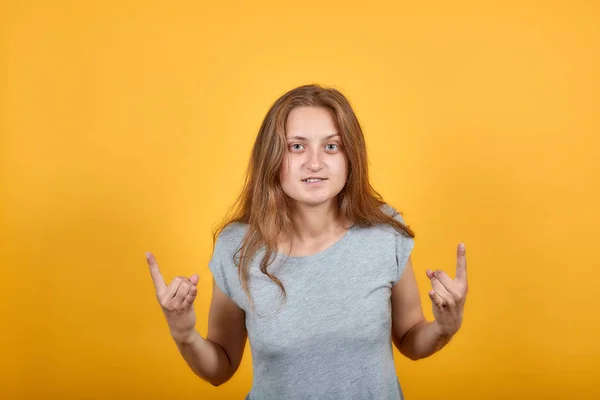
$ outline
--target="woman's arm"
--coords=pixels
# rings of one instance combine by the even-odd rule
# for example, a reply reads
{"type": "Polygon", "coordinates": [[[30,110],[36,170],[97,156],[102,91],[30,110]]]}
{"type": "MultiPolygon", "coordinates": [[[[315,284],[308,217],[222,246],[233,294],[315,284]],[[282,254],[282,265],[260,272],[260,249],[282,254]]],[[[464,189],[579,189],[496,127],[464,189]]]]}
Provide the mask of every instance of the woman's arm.
{"type": "Polygon", "coordinates": [[[214,386],[218,386],[228,381],[238,369],[241,362],[247,338],[247,332],[245,326],[245,313],[229,298],[219,288],[213,281],[213,293],[210,307],[207,338],[205,339],[195,330],[189,337],[183,338],[174,337],[177,347],[191,369],[201,378],[214,386]]]}
{"type": "Polygon", "coordinates": [[[457,269],[456,278],[452,279],[442,271],[427,271],[427,276],[430,278],[433,290],[428,293],[433,305],[434,321],[427,321],[424,316],[410,256],[408,260],[405,269],[401,278],[392,289],[391,301],[392,305],[392,339],[395,346],[401,353],[412,360],[416,360],[428,357],[443,348],[458,330],[461,326],[465,299],[467,291],[466,272],[466,262],[464,248],[459,248],[457,254],[457,269]]]}

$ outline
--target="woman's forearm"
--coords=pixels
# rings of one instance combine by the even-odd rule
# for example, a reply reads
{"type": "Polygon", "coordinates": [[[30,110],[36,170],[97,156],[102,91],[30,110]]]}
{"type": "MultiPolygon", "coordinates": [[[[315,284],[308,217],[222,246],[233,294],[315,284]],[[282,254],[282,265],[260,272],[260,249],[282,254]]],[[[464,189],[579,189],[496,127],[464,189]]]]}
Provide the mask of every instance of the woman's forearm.
{"type": "Polygon", "coordinates": [[[176,344],[181,354],[193,372],[201,378],[214,386],[218,386],[228,381],[232,376],[230,363],[226,353],[219,345],[204,338],[195,330],[194,333],[185,340],[174,338],[176,344]]]}
{"type": "Polygon", "coordinates": [[[408,330],[398,346],[398,350],[404,355],[412,360],[416,360],[428,357],[443,348],[450,340],[453,336],[443,334],[436,321],[421,321],[408,330]]]}

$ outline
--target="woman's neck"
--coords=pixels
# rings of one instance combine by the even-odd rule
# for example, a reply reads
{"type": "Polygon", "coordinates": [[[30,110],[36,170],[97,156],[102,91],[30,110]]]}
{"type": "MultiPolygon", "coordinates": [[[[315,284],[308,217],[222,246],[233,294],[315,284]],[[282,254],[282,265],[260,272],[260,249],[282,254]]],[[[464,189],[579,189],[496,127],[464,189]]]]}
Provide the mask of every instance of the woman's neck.
{"type": "Polygon", "coordinates": [[[329,238],[338,236],[348,228],[347,222],[341,220],[337,201],[333,200],[331,202],[316,206],[294,205],[291,211],[292,231],[291,233],[294,243],[311,245],[316,242],[320,242],[329,238]]]}

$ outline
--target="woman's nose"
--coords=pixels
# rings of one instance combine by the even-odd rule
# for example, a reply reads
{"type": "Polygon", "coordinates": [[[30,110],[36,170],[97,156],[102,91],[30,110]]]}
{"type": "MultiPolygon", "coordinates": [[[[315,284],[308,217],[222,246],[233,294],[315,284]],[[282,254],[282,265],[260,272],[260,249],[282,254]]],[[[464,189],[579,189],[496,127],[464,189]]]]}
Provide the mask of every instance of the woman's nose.
{"type": "Polygon", "coordinates": [[[323,165],[321,152],[317,150],[310,152],[310,157],[308,161],[308,165],[311,170],[316,170],[314,171],[321,169],[323,165]]]}

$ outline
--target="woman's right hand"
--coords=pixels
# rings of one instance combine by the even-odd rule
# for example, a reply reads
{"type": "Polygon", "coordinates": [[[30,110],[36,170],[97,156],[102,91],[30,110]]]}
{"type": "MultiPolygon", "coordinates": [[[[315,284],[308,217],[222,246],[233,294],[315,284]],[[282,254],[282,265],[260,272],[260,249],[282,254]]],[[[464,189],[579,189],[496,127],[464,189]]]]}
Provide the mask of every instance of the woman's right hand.
{"type": "Polygon", "coordinates": [[[157,263],[153,255],[148,252],[146,256],[156,291],[156,296],[166,317],[169,328],[172,336],[175,341],[185,342],[190,339],[195,332],[196,315],[195,314],[193,304],[197,294],[197,285],[199,278],[197,274],[192,275],[189,279],[184,277],[179,276],[174,278],[171,283],[167,286],[158,267],[157,263]]]}

